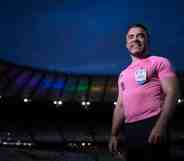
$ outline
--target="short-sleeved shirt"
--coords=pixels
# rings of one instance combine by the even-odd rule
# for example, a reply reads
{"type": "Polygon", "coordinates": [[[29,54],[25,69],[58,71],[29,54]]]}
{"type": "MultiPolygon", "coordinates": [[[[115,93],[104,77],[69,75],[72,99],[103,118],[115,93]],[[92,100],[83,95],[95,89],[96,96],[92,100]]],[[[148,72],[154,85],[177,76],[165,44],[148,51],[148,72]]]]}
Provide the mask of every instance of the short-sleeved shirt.
{"type": "Polygon", "coordinates": [[[138,60],[135,62],[131,64],[124,70],[120,73],[118,81],[118,87],[119,95],[122,97],[124,113],[125,117],[125,122],[128,123],[134,122],[148,118],[157,115],[161,112],[161,108],[164,101],[164,97],[165,97],[164,93],[162,89],[160,80],[164,79],[168,77],[176,77],[176,75],[172,66],[169,60],[166,58],[158,56],[149,56],[145,58],[138,60]]]}

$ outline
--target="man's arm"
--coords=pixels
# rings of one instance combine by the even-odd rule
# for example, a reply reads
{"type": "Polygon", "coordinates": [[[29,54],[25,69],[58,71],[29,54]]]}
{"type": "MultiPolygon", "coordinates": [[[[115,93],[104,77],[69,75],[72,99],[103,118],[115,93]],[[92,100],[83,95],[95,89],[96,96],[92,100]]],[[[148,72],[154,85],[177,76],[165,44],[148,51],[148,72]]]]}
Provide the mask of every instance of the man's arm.
{"type": "Polygon", "coordinates": [[[160,116],[157,121],[156,124],[152,130],[152,131],[149,138],[149,143],[151,143],[156,144],[161,142],[161,138],[166,129],[168,125],[169,120],[171,119],[172,115],[173,114],[175,110],[178,97],[178,90],[179,92],[178,85],[178,81],[176,77],[170,77],[160,80],[161,81],[161,85],[162,89],[165,94],[165,99],[163,105],[161,109],[162,110],[160,116]]]}
{"type": "Polygon", "coordinates": [[[116,106],[113,113],[112,122],[112,128],[111,135],[113,136],[117,136],[119,135],[119,131],[122,124],[124,120],[124,117],[123,104],[120,96],[118,96],[118,98],[116,106]]]}
{"type": "Polygon", "coordinates": [[[110,139],[109,146],[109,150],[114,153],[117,153],[118,151],[117,147],[118,141],[118,136],[120,131],[120,127],[121,127],[124,121],[124,117],[123,104],[121,98],[121,96],[118,96],[117,103],[113,113],[112,122],[112,127],[110,139]]]}

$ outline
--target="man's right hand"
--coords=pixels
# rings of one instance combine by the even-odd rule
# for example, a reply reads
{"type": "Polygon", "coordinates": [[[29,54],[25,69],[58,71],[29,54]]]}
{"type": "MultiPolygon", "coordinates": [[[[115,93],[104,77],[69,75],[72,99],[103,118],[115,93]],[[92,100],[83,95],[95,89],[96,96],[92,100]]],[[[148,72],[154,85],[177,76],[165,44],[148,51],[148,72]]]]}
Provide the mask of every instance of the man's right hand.
{"type": "Polygon", "coordinates": [[[118,137],[116,136],[111,136],[109,142],[109,151],[112,153],[118,153],[118,147],[117,149],[118,143],[118,137]]]}
{"type": "Polygon", "coordinates": [[[117,158],[118,159],[126,160],[125,158],[125,154],[126,156],[124,149],[121,153],[118,149],[118,137],[116,136],[111,136],[109,142],[109,151],[112,153],[113,157],[117,158]]]}

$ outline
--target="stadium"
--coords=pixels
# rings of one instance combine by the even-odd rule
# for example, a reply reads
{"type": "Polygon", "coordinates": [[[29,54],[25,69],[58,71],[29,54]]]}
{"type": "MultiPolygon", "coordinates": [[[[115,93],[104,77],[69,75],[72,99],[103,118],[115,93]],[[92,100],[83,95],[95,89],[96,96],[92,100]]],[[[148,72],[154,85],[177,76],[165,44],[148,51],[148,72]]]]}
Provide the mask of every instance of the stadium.
{"type": "Polygon", "coordinates": [[[165,4],[158,1],[149,3],[143,0],[141,2],[101,0],[97,1],[71,0],[45,1],[41,0],[15,1],[8,0],[5,2],[0,2],[1,10],[0,40],[1,44],[0,51],[0,97],[1,111],[0,134],[0,152],[2,161],[35,161],[39,160],[48,161],[108,161],[119,160],[112,157],[108,149],[108,143],[111,130],[111,125],[113,110],[116,104],[118,92],[118,85],[117,83],[119,74],[130,62],[129,56],[123,38],[126,33],[128,24],[139,22],[147,24],[150,28],[151,36],[151,52],[156,55],[160,56],[164,56],[170,59],[178,77],[181,92],[181,96],[178,101],[176,110],[172,119],[171,130],[171,146],[170,151],[173,161],[179,161],[184,159],[183,150],[184,144],[183,140],[184,132],[182,127],[183,121],[184,91],[183,46],[183,35],[182,30],[183,24],[179,18],[184,15],[182,8],[182,2],[170,3],[165,4]]]}

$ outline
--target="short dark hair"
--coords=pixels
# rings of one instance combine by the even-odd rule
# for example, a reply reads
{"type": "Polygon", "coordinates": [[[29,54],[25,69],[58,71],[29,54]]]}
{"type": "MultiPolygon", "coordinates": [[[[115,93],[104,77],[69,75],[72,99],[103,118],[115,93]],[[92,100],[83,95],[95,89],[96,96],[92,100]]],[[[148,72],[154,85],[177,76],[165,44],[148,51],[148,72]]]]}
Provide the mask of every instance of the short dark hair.
{"type": "Polygon", "coordinates": [[[128,31],[132,28],[139,27],[137,28],[142,28],[146,33],[148,37],[148,40],[150,38],[150,34],[148,29],[145,25],[141,24],[132,24],[128,26],[127,32],[128,34],[128,31]]]}

